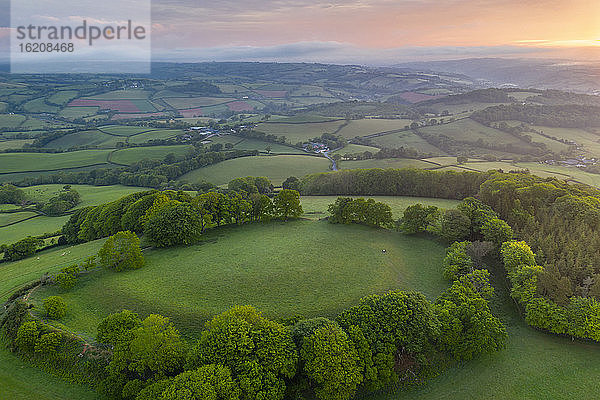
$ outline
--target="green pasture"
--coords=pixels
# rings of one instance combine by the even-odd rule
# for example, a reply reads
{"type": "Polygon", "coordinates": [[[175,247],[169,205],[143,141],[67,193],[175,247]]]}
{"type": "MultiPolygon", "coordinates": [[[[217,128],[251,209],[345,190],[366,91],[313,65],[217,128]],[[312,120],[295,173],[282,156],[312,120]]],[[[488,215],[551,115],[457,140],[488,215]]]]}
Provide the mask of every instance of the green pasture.
{"type": "Polygon", "coordinates": [[[171,97],[163,99],[174,108],[181,110],[200,107],[207,107],[222,104],[236,100],[235,98],[219,97],[171,97]]]}
{"type": "Polygon", "coordinates": [[[533,126],[534,129],[552,137],[555,137],[560,139],[571,140],[582,146],[584,151],[590,155],[596,157],[600,157],[600,136],[592,131],[588,130],[573,128],[556,128],[541,126],[533,126]]]}
{"type": "Polygon", "coordinates": [[[30,113],[53,113],[51,114],[57,113],[60,109],[60,107],[46,103],[45,98],[40,98],[29,101],[23,105],[24,110],[30,113]]]}
{"type": "Polygon", "coordinates": [[[192,183],[202,181],[207,181],[216,185],[222,185],[226,184],[233,179],[242,176],[266,176],[276,185],[280,185],[284,180],[291,176],[301,177],[310,173],[323,172],[329,171],[331,162],[323,157],[319,157],[296,155],[276,155],[272,156],[267,156],[245,157],[227,160],[217,164],[195,170],[186,174],[179,178],[180,181],[192,183]]]}
{"type": "Polygon", "coordinates": [[[87,97],[86,98],[98,100],[122,100],[126,99],[131,100],[137,100],[141,99],[143,100],[148,98],[151,93],[142,89],[125,89],[123,90],[117,90],[105,93],[98,95],[87,97]]]}
{"type": "Polygon", "coordinates": [[[39,171],[81,167],[96,164],[106,163],[110,150],[83,150],[73,152],[52,154],[48,153],[0,153],[0,173],[10,173],[26,171],[39,171]]]}
{"type": "Polygon", "coordinates": [[[194,147],[190,145],[176,145],[172,146],[159,146],[137,147],[118,150],[113,153],[110,160],[115,163],[129,165],[144,159],[162,160],[167,154],[172,153],[179,156],[183,156],[194,147]]]}
{"type": "MultiPolygon", "coordinates": [[[[81,208],[89,206],[97,205],[113,201],[129,194],[150,189],[145,188],[119,185],[105,186],[77,185],[70,185],[72,189],[76,190],[81,195],[81,203],[75,208],[81,208]]],[[[27,197],[32,200],[44,202],[57,195],[62,189],[64,185],[60,184],[49,184],[45,185],[31,186],[23,189],[27,197]]]]}
{"type": "Polygon", "coordinates": [[[399,158],[394,158],[390,159],[371,159],[355,161],[341,161],[337,168],[344,169],[359,169],[382,168],[384,169],[389,168],[415,168],[428,169],[435,168],[435,165],[417,159],[399,158]]]}
{"type": "Polygon", "coordinates": [[[106,134],[101,131],[96,129],[97,130],[90,130],[73,133],[63,136],[46,144],[44,147],[48,148],[67,149],[79,146],[97,146],[103,148],[115,148],[117,143],[118,142],[126,142],[126,137],[117,137],[106,134]]]}
{"type": "Polygon", "coordinates": [[[28,211],[24,211],[22,212],[0,213],[0,227],[6,227],[7,225],[14,224],[32,217],[38,215],[37,213],[28,211]]]}
{"type": "Polygon", "coordinates": [[[18,223],[10,226],[0,227],[0,244],[8,244],[16,242],[28,236],[37,236],[48,233],[59,231],[71,216],[65,216],[54,217],[46,216],[38,216],[18,223]]]}
{"type": "Polygon", "coordinates": [[[380,148],[369,146],[360,145],[354,144],[349,144],[344,147],[344,148],[334,151],[333,154],[338,154],[342,155],[347,154],[352,154],[363,153],[367,151],[368,151],[374,154],[378,152],[380,148]]]}
{"type": "Polygon", "coordinates": [[[19,149],[23,148],[25,144],[30,144],[34,140],[28,139],[15,139],[17,140],[12,140],[0,141],[0,151],[6,150],[9,149],[19,149]]]}
{"type": "Polygon", "coordinates": [[[135,126],[115,125],[105,125],[98,127],[98,130],[111,135],[124,136],[130,136],[137,135],[143,132],[155,130],[152,128],[135,126]]]}
{"type": "Polygon", "coordinates": [[[446,155],[444,152],[426,141],[422,138],[411,131],[403,131],[400,132],[382,136],[371,139],[376,146],[391,148],[398,148],[402,147],[409,148],[413,148],[423,153],[429,153],[433,155],[446,155]]]}
{"type": "MultiPolygon", "coordinates": [[[[325,316],[333,317],[342,310],[356,303],[363,296],[399,288],[417,288],[433,299],[446,285],[440,274],[441,262],[445,247],[427,238],[403,236],[396,232],[353,225],[332,225],[323,221],[295,221],[286,223],[255,224],[207,231],[201,244],[188,247],[146,251],[146,265],[141,269],[122,273],[100,272],[83,279],[73,290],[61,294],[67,303],[70,311],[62,323],[74,331],[89,336],[95,335],[97,325],[104,316],[124,308],[131,309],[142,314],[157,313],[170,316],[175,325],[188,335],[195,336],[199,333],[205,320],[235,305],[252,304],[272,318],[287,317],[299,314],[306,317],[325,316]]],[[[33,301],[37,303],[49,295],[57,293],[55,287],[47,287],[35,292],[33,301]]]]}
{"type": "Polygon", "coordinates": [[[184,133],[182,130],[178,130],[174,129],[173,130],[165,129],[159,130],[154,130],[147,132],[138,134],[129,137],[129,143],[133,143],[135,144],[140,143],[144,143],[148,142],[152,140],[157,140],[168,139],[173,138],[184,133]]]}
{"type": "Polygon", "coordinates": [[[352,120],[337,133],[349,139],[359,136],[360,137],[370,135],[377,133],[403,129],[411,124],[412,120],[402,119],[363,119],[359,120],[352,120]]]}
{"type": "Polygon", "coordinates": [[[210,139],[211,144],[215,144],[220,143],[224,145],[228,143],[234,145],[233,149],[246,150],[257,150],[263,153],[267,152],[267,147],[271,148],[271,153],[284,153],[307,154],[304,150],[276,143],[268,142],[250,138],[245,138],[233,135],[225,135],[227,136],[214,137],[210,139]]]}
{"type": "Polygon", "coordinates": [[[76,107],[67,107],[60,111],[58,115],[59,117],[69,119],[74,119],[87,117],[95,115],[98,113],[99,107],[83,107],[80,106],[76,107]]]}
{"type": "MultiPolygon", "coordinates": [[[[426,205],[432,205],[440,208],[447,209],[456,208],[459,202],[454,200],[414,197],[402,196],[346,196],[356,198],[361,197],[374,200],[389,205],[392,210],[394,220],[401,218],[404,211],[408,206],[419,203],[426,205]]],[[[313,218],[317,219],[326,217],[328,214],[328,206],[336,201],[339,196],[302,196],[301,201],[304,213],[304,217],[313,218]]]]}
{"type": "Polygon", "coordinates": [[[16,128],[20,126],[26,119],[26,117],[22,115],[18,114],[0,114],[0,128],[16,128]]]}
{"type": "Polygon", "coordinates": [[[74,90],[67,90],[63,91],[60,91],[54,94],[48,98],[48,102],[59,106],[63,106],[78,96],[78,91],[74,90]]]}
{"type": "Polygon", "coordinates": [[[259,124],[256,128],[256,130],[268,134],[273,134],[277,136],[284,136],[292,143],[303,142],[322,135],[324,133],[334,133],[345,121],[339,121],[291,124],[287,123],[265,123],[259,124]]]}
{"type": "Polygon", "coordinates": [[[531,145],[513,135],[481,124],[471,119],[463,119],[447,124],[438,125],[419,128],[420,131],[435,135],[444,135],[458,141],[475,142],[480,139],[487,143],[496,144],[500,143],[505,144],[518,144],[520,147],[531,148],[531,145]]]}

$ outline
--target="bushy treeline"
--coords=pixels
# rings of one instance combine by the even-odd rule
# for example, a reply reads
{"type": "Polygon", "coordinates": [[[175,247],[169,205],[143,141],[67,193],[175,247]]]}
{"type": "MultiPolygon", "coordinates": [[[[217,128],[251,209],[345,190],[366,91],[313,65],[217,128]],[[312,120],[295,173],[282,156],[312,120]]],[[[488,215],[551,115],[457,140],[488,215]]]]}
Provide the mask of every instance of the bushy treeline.
{"type": "MultiPolygon", "coordinates": [[[[285,220],[298,217],[303,213],[298,192],[293,190],[282,190],[273,199],[262,193],[256,188],[257,183],[263,190],[273,188],[266,178],[242,178],[249,193],[240,187],[238,191],[231,190],[226,192],[212,191],[194,196],[182,191],[148,191],[131,194],[113,202],[93,207],[84,208],[76,211],[62,229],[64,242],[71,244],[85,242],[113,235],[118,232],[127,231],[144,233],[155,247],[193,244],[208,227],[232,224],[240,224],[277,218],[285,220]],[[257,191],[251,191],[250,180],[257,191]]],[[[232,187],[238,187],[240,180],[233,180],[232,187]]]]}
{"type": "Polygon", "coordinates": [[[488,125],[493,122],[515,120],[537,125],[567,128],[584,128],[600,126],[600,107],[596,106],[574,105],[549,105],[511,104],[509,105],[501,105],[490,107],[472,114],[471,118],[483,124],[488,125]]]}
{"type": "Polygon", "coordinates": [[[487,174],[474,172],[432,171],[417,169],[362,169],[358,170],[344,170],[328,173],[311,174],[302,179],[300,192],[304,195],[333,195],[392,196],[415,196],[454,199],[461,199],[478,194],[479,186],[487,179],[487,174]]]}
{"type": "Polygon", "coordinates": [[[201,150],[197,150],[181,158],[167,155],[164,160],[143,160],[128,167],[112,168],[102,168],[81,172],[66,172],[62,171],[56,174],[28,177],[17,183],[21,186],[27,186],[56,183],[83,184],[100,186],[120,184],[130,186],[135,186],[155,188],[180,188],[186,190],[198,190],[213,187],[207,183],[196,185],[174,181],[179,177],[191,171],[230,159],[248,156],[258,155],[258,151],[254,150],[250,151],[238,150],[223,152],[213,152],[201,150]]]}

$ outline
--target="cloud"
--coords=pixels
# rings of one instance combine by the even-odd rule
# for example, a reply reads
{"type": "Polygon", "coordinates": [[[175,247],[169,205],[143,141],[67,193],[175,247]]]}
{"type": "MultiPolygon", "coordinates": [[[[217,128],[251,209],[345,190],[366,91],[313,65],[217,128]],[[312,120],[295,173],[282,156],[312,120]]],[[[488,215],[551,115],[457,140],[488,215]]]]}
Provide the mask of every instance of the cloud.
{"type": "Polygon", "coordinates": [[[315,62],[349,64],[380,65],[391,65],[406,61],[448,59],[475,57],[516,56],[523,57],[538,53],[548,52],[548,49],[531,47],[515,46],[492,46],[462,47],[453,46],[441,47],[403,47],[388,49],[370,49],[337,42],[302,42],[296,43],[272,46],[228,46],[204,48],[181,48],[169,50],[155,50],[152,58],[156,61],[173,61],[190,62],[213,61],[254,61],[277,62],[315,62]]]}

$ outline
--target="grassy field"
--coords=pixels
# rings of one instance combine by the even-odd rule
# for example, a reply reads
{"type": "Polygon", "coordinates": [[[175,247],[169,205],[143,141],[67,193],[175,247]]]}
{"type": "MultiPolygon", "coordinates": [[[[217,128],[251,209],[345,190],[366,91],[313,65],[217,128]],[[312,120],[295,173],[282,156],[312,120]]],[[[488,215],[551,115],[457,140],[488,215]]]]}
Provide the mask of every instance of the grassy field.
{"type": "Polygon", "coordinates": [[[285,136],[291,143],[295,143],[309,140],[313,138],[321,136],[324,133],[333,133],[346,121],[334,121],[330,122],[302,123],[266,123],[260,124],[255,128],[258,131],[279,136],[285,136]]]}
{"type": "Polygon", "coordinates": [[[67,247],[60,247],[44,251],[34,257],[30,257],[23,260],[7,263],[0,264],[0,301],[3,302],[7,300],[13,292],[30,282],[37,280],[46,272],[51,273],[58,271],[62,268],[84,260],[89,256],[96,254],[101,247],[105,240],[101,240],[90,242],[75,246],[67,247]]]}
{"type": "Polygon", "coordinates": [[[279,156],[267,156],[245,157],[229,160],[213,165],[195,170],[179,178],[179,180],[192,183],[204,180],[217,185],[227,184],[232,179],[242,176],[266,176],[276,185],[280,185],[284,180],[291,176],[301,177],[310,173],[323,172],[328,172],[331,162],[324,157],[318,157],[295,155],[281,155],[279,156]]]}
{"type": "Polygon", "coordinates": [[[235,98],[207,97],[178,97],[176,98],[165,98],[164,100],[175,109],[188,109],[200,107],[207,107],[222,104],[236,100],[235,98]]]}
{"type": "Polygon", "coordinates": [[[342,154],[340,155],[349,154],[364,153],[365,151],[369,151],[374,154],[378,152],[380,148],[369,146],[360,145],[354,144],[349,144],[343,148],[333,152],[333,154],[342,154]]]}
{"type": "Polygon", "coordinates": [[[149,132],[138,134],[129,137],[129,143],[144,143],[148,142],[152,140],[161,139],[166,139],[173,138],[184,133],[182,130],[173,130],[165,129],[163,130],[154,130],[149,132]]]}
{"type": "Polygon", "coordinates": [[[534,129],[552,137],[555,137],[560,139],[573,140],[579,145],[583,146],[583,150],[595,157],[600,157],[600,136],[589,131],[581,129],[569,128],[555,128],[540,126],[533,126],[534,129]]]}
{"type": "Polygon", "coordinates": [[[430,153],[433,155],[446,155],[443,151],[432,145],[411,131],[404,131],[402,132],[396,133],[374,138],[372,139],[375,144],[382,147],[395,148],[405,147],[409,148],[413,148],[423,153],[430,153]]]}
{"type": "Polygon", "coordinates": [[[78,91],[74,90],[66,90],[64,91],[60,91],[54,94],[48,98],[48,102],[54,104],[61,106],[65,105],[67,103],[78,96],[78,91]]]}
{"type": "Polygon", "coordinates": [[[420,128],[421,132],[438,135],[442,134],[459,141],[475,142],[480,139],[487,143],[517,144],[527,148],[531,146],[515,136],[493,128],[488,127],[470,119],[465,119],[446,124],[420,128]]]}
{"type": "MultiPolygon", "coordinates": [[[[81,208],[89,206],[101,204],[116,200],[126,195],[141,191],[150,190],[146,188],[118,185],[108,186],[74,185],[69,185],[81,195],[81,203],[75,208],[81,208]]],[[[23,189],[28,197],[36,201],[46,201],[57,194],[62,188],[63,184],[49,184],[47,185],[30,186],[23,189]]]]}
{"type": "Polygon", "coordinates": [[[410,159],[395,158],[391,159],[371,159],[355,161],[342,161],[338,167],[342,169],[355,169],[378,168],[418,168],[427,169],[436,167],[435,165],[416,159],[410,159]]]}
{"type": "MultiPolygon", "coordinates": [[[[419,203],[426,205],[431,205],[445,209],[455,208],[459,202],[455,200],[437,199],[416,197],[400,196],[348,196],[353,198],[363,197],[388,204],[392,210],[394,219],[399,219],[402,215],[404,211],[408,206],[419,203]]],[[[302,206],[306,217],[316,219],[322,218],[328,215],[327,211],[329,204],[334,203],[338,196],[302,196],[301,199],[302,206]]]]}
{"type": "Polygon", "coordinates": [[[233,149],[246,150],[257,150],[263,153],[266,153],[266,148],[271,147],[271,153],[284,153],[307,154],[304,150],[284,145],[248,138],[231,135],[226,136],[216,137],[210,139],[211,143],[219,143],[223,144],[230,143],[234,145],[233,149]]]}
{"type": "Polygon", "coordinates": [[[67,107],[60,111],[58,115],[63,118],[72,119],[81,118],[95,115],[98,113],[99,107],[67,107]]]}
{"type": "Polygon", "coordinates": [[[23,148],[25,144],[29,144],[34,140],[30,139],[18,139],[14,140],[0,141],[0,151],[6,150],[9,149],[19,149],[23,148]]]}
{"type": "MultiPolygon", "coordinates": [[[[72,291],[62,294],[70,308],[68,315],[62,322],[73,330],[89,336],[95,335],[97,324],[106,314],[125,308],[132,309],[145,315],[154,312],[170,316],[176,325],[190,336],[196,336],[206,319],[236,304],[251,304],[262,310],[270,317],[287,317],[297,314],[309,317],[320,316],[334,316],[342,310],[354,304],[363,296],[397,288],[418,288],[432,298],[446,286],[440,274],[440,264],[444,254],[444,247],[426,238],[403,236],[395,232],[354,225],[332,225],[323,221],[296,221],[287,223],[256,224],[212,230],[205,235],[203,243],[190,247],[148,251],[143,269],[121,273],[99,272],[83,280],[72,291]]],[[[35,302],[55,292],[54,288],[47,287],[35,292],[35,302]]]]}
{"type": "Polygon", "coordinates": [[[97,164],[107,163],[107,158],[110,150],[83,150],[61,154],[33,153],[6,153],[0,154],[0,173],[10,173],[28,171],[41,171],[55,169],[73,168],[87,166],[97,164]]]}
{"type": "Polygon", "coordinates": [[[0,213],[0,227],[5,227],[12,224],[18,223],[19,221],[23,221],[39,214],[29,211],[21,211],[23,212],[0,213]]]}
{"type": "Polygon", "coordinates": [[[353,120],[339,131],[338,134],[350,139],[359,136],[364,136],[382,132],[403,129],[411,124],[412,120],[400,119],[364,119],[360,120],[353,120]]]}
{"type": "Polygon", "coordinates": [[[15,128],[21,125],[26,119],[26,117],[22,115],[16,114],[0,114],[0,128],[15,128]]]}
{"type": "Polygon", "coordinates": [[[4,346],[0,346],[0,398],[14,400],[57,400],[72,399],[85,400],[100,399],[99,395],[94,391],[88,387],[69,383],[42,371],[20,359],[8,351],[4,346]]]}
{"type": "Polygon", "coordinates": [[[64,224],[68,221],[69,216],[52,217],[46,216],[40,216],[20,222],[14,225],[2,227],[0,229],[0,244],[8,244],[16,242],[24,238],[29,235],[34,236],[55,232],[61,229],[64,224]]]}
{"type": "Polygon", "coordinates": [[[114,135],[121,136],[130,136],[139,134],[146,131],[154,130],[154,129],[146,127],[131,126],[111,125],[104,126],[100,126],[98,129],[103,132],[114,135]]]}
{"type": "Polygon", "coordinates": [[[125,142],[126,138],[117,137],[109,135],[98,130],[88,130],[74,133],[63,136],[46,144],[44,147],[48,148],[65,149],[80,146],[98,146],[102,148],[115,148],[117,142],[125,142]]]}
{"type": "Polygon", "coordinates": [[[111,100],[134,99],[146,99],[149,97],[150,93],[141,89],[126,89],[124,90],[117,90],[105,93],[98,95],[87,97],[87,98],[99,100],[111,100]]]}
{"type": "Polygon", "coordinates": [[[30,101],[24,104],[23,107],[27,112],[34,113],[55,113],[61,109],[57,106],[46,103],[44,98],[39,98],[30,101]]]}
{"type": "Polygon", "coordinates": [[[181,156],[185,154],[193,147],[189,145],[177,145],[173,146],[161,146],[139,147],[130,148],[119,150],[113,153],[111,160],[116,163],[129,165],[144,159],[153,159],[162,160],[167,154],[172,153],[181,156]]]}

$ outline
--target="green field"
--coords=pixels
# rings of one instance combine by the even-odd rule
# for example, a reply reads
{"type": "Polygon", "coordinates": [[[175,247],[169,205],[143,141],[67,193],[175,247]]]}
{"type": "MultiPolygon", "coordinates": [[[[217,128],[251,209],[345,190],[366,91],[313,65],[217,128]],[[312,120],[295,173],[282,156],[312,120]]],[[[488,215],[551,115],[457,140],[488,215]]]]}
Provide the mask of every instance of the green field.
{"type": "Polygon", "coordinates": [[[349,144],[344,147],[344,148],[334,151],[333,154],[338,154],[342,155],[347,154],[351,154],[364,153],[365,151],[369,151],[374,154],[378,152],[380,148],[369,146],[360,145],[354,144],[349,144]]]}
{"type": "Polygon", "coordinates": [[[147,99],[151,93],[140,89],[127,89],[125,90],[117,90],[105,93],[98,95],[87,97],[86,98],[98,100],[108,100],[137,99],[147,99]]]}
{"type": "Polygon", "coordinates": [[[39,171],[81,167],[97,164],[107,163],[107,158],[110,150],[83,150],[73,152],[53,154],[43,153],[6,153],[0,154],[0,173],[10,173],[28,171],[39,171]]]}
{"type": "MultiPolygon", "coordinates": [[[[116,200],[126,195],[141,191],[150,190],[146,188],[118,185],[107,186],[75,185],[70,185],[72,189],[76,190],[81,196],[81,203],[75,208],[81,208],[89,206],[102,204],[116,200]]],[[[23,189],[28,198],[38,201],[46,201],[52,197],[56,196],[62,189],[64,185],[60,184],[49,184],[47,185],[30,186],[23,189]]]]}
{"type": "Polygon", "coordinates": [[[292,124],[286,123],[274,123],[276,122],[259,124],[256,128],[256,130],[268,134],[273,134],[279,136],[284,136],[292,143],[303,142],[322,135],[324,133],[334,133],[345,121],[341,121],[306,123],[296,123],[292,124]]]}
{"type": "Polygon", "coordinates": [[[131,126],[113,125],[98,126],[98,130],[112,135],[123,136],[130,136],[139,134],[143,132],[150,131],[154,130],[154,129],[146,127],[131,126]]]}
{"type": "Polygon", "coordinates": [[[16,114],[0,114],[0,128],[15,128],[20,126],[26,119],[26,117],[22,115],[16,114]]]}
{"type": "Polygon", "coordinates": [[[77,106],[79,107],[67,107],[60,111],[59,116],[63,118],[72,119],[82,118],[95,115],[98,113],[99,107],[83,107],[77,106]]]}
{"type": "Polygon", "coordinates": [[[17,222],[22,221],[38,215],[37,213],[28,211],[24,211],[22,212],[0,213],[0,228],[9,225],[19,223],[17,222]]]}
{"type": "Polygon", "coordinates": [[[372,141],[377,145],[381,147],[394,148],[406,147],[407,148],[413,148],[423,153],[429,153],[433,155],[446,155],[443,151],[432,145],[411,131],[404,131],[400,132],[373,138],[372,141]]]}
{"type": "Polygon", "coordinates": [[[55,113],[61,109],[57,106],[46,103],[45,98],[39,98],[30,101],[24,104],[23,107],[27,112],[34,113],[55,113]]]}
{"type": "Polygon", "coordinates": [[[68,90],[64,91],[60,91],[54,94],[48,98],[48,102],[59,106],[63,106],[70,101],[77,97],[78,93],[78,91],[72,90],[68,90]]]}
{"type": "MultiPolygon", "coordinates": [[[[401,218],[404,211],[408,206],[419,203],[426,205],[432,205],[440,208],[447,209],[454,208],[458,205],[459,201],[453,200],[400,196],[347,196],[355,198],[362,197],[372,199],[379,202],[383,202],[391,207],[394,220],[401,218]]],[[[316,219],[327,217],[328,213],[327,210],[329,205],[335,202],[338,196],[302,196],[301,201],[305,217],[316,219]]]]}
{"type": "Polygon", "coordinates": [[[129,165],[144,159],[151,159],[162,160],[167,154],[172,153],[179,156],[185,155],[193,147],[190,145],[176,145],[174,146],[159,146],[137,147],[118,150],[112,154],[111,161],[116,163],[129,165]]]}
{"type": "Polygon", "coordinates": [[[85,400],[100,399],[99,395],[91,389],[85,386],[68,383],[58,378],[46,373],[27,363],[11,353],[2,345],[0,348],[0,398],[14,400],[59,400],[72,399],[85,400]]]}
{"type": "Polygon", "coordinates": [[[184,133],[182,130],[174,130],[163,129],[159,130],[154,130],[147,132],[134,135],[129,137],[129,143],[133,143],[135,144],[148,142],[152,140],[164,139],[168,139],[173,138],[184,133]]]}
{"type": "Polygon", "coordinates": [[[364,119],[360,120],[353,120],[339,131],[338,134],[350,139],[359,136],[365,136],[377,133],[403,129],[411,124],[412,120],[402,119],[364,119]]]}
{"type": "Polygon", "coordinates": [[[338,167],[341,169],[357,169],[380,168],[417,168],[426,169],[435,168],[435,165],[416,159],[392,158],[394,159],[371,159],[355,161],[342,161],[338,167]]]}
{"type": "Polygon", "coordinates": [[[331,162],[325,158],[321,157],[294,155],[280,155],[278,156],[267,156],[245,157],[229,160],[213,165],[195,170],[180,177],[180,181],[192,183],[204,180],[217,185],[222,185],[226,184],[233,179],[242,176],[266,176],[276,185],[280,185],[284,180],[291,176],[301,177],[310,173],[323,172],[328,172],[331,162]]]}
{"type": "Polygon", "coordinates": [[[587,130],[572,128],[554,128],[542,126],[533,126],[533,128],[547,135],[561,139],[572,140],[583,147],[583,150],[589,155],[596,157],[600,157],[600,136],[587,130]]]}
{"type": "Polygon", "coordinates": [[[517,144],[526,148],[531,148],[531,146],[515,136],[496,129],[485,126],[469,118],[460,120],[447,124],[419,128],[421,132],[438,135],[442,134],[452,138],[458,141],[475,142],[480,139],[487,143],[517,144]]]}
{"type": "Polygon", "coordinates": [[[46,144],[44,147],[48,148],[67,149],[79,146],[97,146],[103,148],[115,148],[117,142],[125,142],[126,138],[122,138],[109,135],[98,130],[88,130],[74,133],[63,136],[46,144]]]}
{"type": "MultiPolygon", "coordinates": [[[[123,273],[99,272],[85,279],[72,290],[62,295],[70,308],[69,314],[62,322],[71,329],[88,336],[94,336],[99,322],[107,314],[124,308],[132,309],[145,315],[154,312],[170,316],[175,324],[190,336],[197,335],[206,319],[235,305],[253,304],[271,318],[292,316],[298,314],[308,317],[321,316],[334,316],[343,309],[355,304],[363,296],[396,288],[418,288],[431,298],[435,297],[446,285],[440,274],[440,264],[444,254],[444,247],[426,238],[403,236],[396,232],[353,225],[333,225],[323,221],[297,221],[286,223],[256,224],[212,230],[207,233],[202,244],[187,247],[147,251],[146,264],[142,269],[123,273]]],[[[55,292],[54,288],[48,287],[35,292],[34,303],[55,292]]]]}
{"type": "Polygon", "coordinates": [[[18,139],[14,140],[0,141],[0,151],[6,150],[9,149],[19,149],[23,148],[25,144],[31,144],[33,140],[29,139],[18,139]]]}
{"type": "Polygon", "coordinates": [[[66,216],[53,217],[45,216],[38,216],[18,223],[10,226],[0,227],[0,244],[10,244],[18,241],[29,235],[34,236],[55,232],[61,229],[64,224],[68,221],[69,217],[68,215],[66,216]]]}
{"type": "Polygon", "coordinates": [[[235,98],[207,97],[178,97],[176,98],[165,98],[164,100],[170,105],[174,108],[179,110],[195,108],[202,107],[207,107],[221,104],[237,100],[235,98]]]}
{"type": "Polygon", "coordinates": [[[271,149],[271,153],[284,153],[307,154],[304,150],[284,145],[248,138],[231,135],[225,135],[227,136],[214,137],[210,139],[211,143],[220,143],[224,145],[227,143],[234,145],[233,149],[246,150],[257,150],[265,154],[267,146],[271,149]]]}

